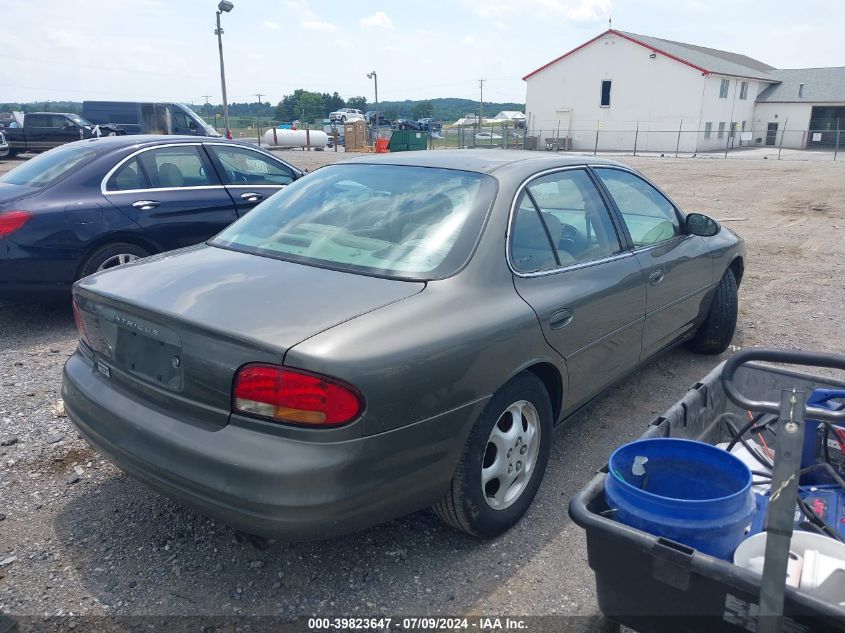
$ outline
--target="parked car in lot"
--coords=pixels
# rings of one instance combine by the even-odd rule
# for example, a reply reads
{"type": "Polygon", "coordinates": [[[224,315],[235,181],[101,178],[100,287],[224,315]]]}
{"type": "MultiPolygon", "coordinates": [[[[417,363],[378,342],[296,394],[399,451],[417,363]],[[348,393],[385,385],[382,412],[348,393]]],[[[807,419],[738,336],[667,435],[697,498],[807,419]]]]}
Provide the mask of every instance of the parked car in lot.
{"type": "Polygon", "coordinates": [[[378,126],[392,126],[392,121],[388,118],[384,112],[378,111],[378,113],[375,111],[367,111],[364,115],[365,119],[369,125],[376,125],[376,114],[378,114],[378,126]]]}
{"type": "Polygon", "coordinates": [[[321,168],[263,203],[207,243],[86,277],[73,288],[80,344],[65,366],[62,394],[68,416],[95,447],[125,471],[164,492],[247,532],[296,538],[316,538],[366,527],[431,505],[445,522],[473,534],[487,536],[506,530],[522,517],[539,487],[549,457],[553,427],[657,353],[685,340],[695,352],[718,353],[729,345],[734,331],[744,256],[743,240],[703,214],[683,214],[663,193],[634,170],[604,159],[457,150],[379,155],[321,168]]]}
{"type": "Polygon", "coordinates": [[[493,140],[498,140],[504,138],[500,135],[495,133],[487,132],[479,132],[475,134],[475,139],[479,141],[488,140],[486,141],[493,140]]]}
{"type": "Polygon", "coordinates": [[[73,282],[86,275],[152,254],[197,243],[211,237],[263,200],[301,176],[300,171],[253,145],[194,137],[120,136],[78,141],[44,153],[0,176],[0,296],[8,299],[36,295],[67,295],[73,282]]]}
{"type": "Polygon", "coordinates": [[[399,118],[394,125],[395,128],[403,130],[407,130],[424,131],[423,126],[419,122],[409,119],[399,118]]]}
{"type": "Polygon", "coordinates": [[[22,115],[15,120],[16,125],[4,128],[4,134],[9,147],[8,155],[14,156],[20,153],[33,152],[42,152],[64,144],[82,139],[97,137],[102,134],[120,134],[118,130],[104,126],[96,126],[80,116],[69,113],[34,112],[22,115]]]}
{"type": "Polygon", "coordinates": [[[365,118],[364,114],[361,110],[350,108],[342,108],[329,114],[329,118],[332,122],[336,121],[345,122],[348,120],[360,120],[365,118]]]}
{"type": "Polygon", "coordinates": [[[221,137],[219,133],[186,105],[177,103],[141,102],[84,101],[82,109],[82,116],[95,124],[121,130],[125,134],[166,134],[221,137]]]}
{"type": "Polygon", "coordinates": [[[442,124],[443,123],[434,118],[428,117],[417,120],[417,122],[421,127],[424,130],[429,132],[438,133],[442,130],[442,124]]]}
{"type": "Polygon", "coordinates": [[[9,155],[9,146],[3,131],[0,131],[0,159],[9,155]]]}

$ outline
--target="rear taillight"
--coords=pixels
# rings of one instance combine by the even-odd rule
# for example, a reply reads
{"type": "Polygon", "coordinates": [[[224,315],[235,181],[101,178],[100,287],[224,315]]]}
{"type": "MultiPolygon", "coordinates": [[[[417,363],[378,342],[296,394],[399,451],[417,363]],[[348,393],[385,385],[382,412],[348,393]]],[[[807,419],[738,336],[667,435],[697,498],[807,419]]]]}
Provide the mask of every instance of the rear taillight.
{"type": "Polygon", "coordinates": [[[363,399],[354,388],[339,381],[323,376],[272,365],[250,364],[241,368],[236,375],[233,396],[233,407],[235,411],[281,421],[311,426],[337,426],[351,421],[359,415],[363,408],[363,399]]]}
{"type": "Polygon", "coordinates": [[[31,219],[32,215],[30,212],[17,210],[0,212],[0,238],[7,236],[18,230],[26,224],[31,219]]]}
{"type": "Polygon", "coordinates": [[[81,340],[91,348],[91,345],[80,309],[75,298],[72,301],[72,305],[74,320],[81,340]]]}

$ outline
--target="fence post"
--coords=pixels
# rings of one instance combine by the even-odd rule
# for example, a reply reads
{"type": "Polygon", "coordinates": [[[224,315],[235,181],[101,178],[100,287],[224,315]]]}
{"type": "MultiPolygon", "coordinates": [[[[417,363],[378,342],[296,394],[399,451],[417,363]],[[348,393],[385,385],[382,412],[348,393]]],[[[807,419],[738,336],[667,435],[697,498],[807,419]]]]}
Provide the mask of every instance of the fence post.
{"type": "Polygon", "coordinates": [[[633,155],[636,156],[637,154],[637,149],[638,133],[639,123],[638,120],[636,124],[635,137],[633,155]]]}
{"type": "Polygon", "coordinates": [[[781,134],[781,138],[778,150],[778,160],[782,159],[781,158],[781,154],[783,142],[785,136],[786,130],[788,123],[788,117],[787,117],[784,122],[784,127],[781,134]]]}
{"type": "Polygon", "coordinates": [[[597,127],[596,131],[595,140],[594,151],[593,156],[597,156],[597,149],[599,137],[599,133],[600,121],[597,121],[597,127]]]}
{"type": "Polygon", "coordinates": [[[683,119],[681,119],[680,122],[677,140],[676,147],[675,158],[678,158],[679,148],[680,141],[681,137],[683,123],[683,119]]]}
{"type": "Polygon", "coordinates": [[[724,158],[727,159],[728,155],[728,151],[730,143],[731,137],[731,131],[730,122],[728,122],[728,128],[726,136],[725,150],[724,154],[724,158]]]}
{"type": "Polygon", "coordinates": [[[836,161],[839,147],[840,139],[840,120],[837,116],[837,126],[836,131],[837,129],[835,148],[833,160],[836,161]]]}

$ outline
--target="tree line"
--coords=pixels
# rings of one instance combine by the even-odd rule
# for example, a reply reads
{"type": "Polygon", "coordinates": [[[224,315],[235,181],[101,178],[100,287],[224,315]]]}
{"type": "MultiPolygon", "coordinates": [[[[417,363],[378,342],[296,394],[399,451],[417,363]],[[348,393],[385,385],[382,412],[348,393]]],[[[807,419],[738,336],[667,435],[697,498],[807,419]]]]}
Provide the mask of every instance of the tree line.
{"type": "MultiPolygon", "coordinates": [[[[298,89],[286,95],[275,105],[271,102],[236,102],[228,104],[230,117],[254,118],[259,117],[263,120],[280,122],[298,120],[310,122],[318,122],[327,117],[329,113],[344,107],[355,108],[364,111],[376,109],[374,104],[361,95],[345,99],[337,92],[325,93],[298,89]]],[[[448,123],[470,113],[479,114],[479,101],[457,98],[435,98],[423,100],[381,101],[378,108],[387,119],[409,118],[415,120],[430,116],[448,123]]],[[[48,101],[24,103],[0,103],[0,113],[18,110],[26,112],[43,111],[81,113],[83,103],[74,101],[48,101]]],[[[222,105],[209,103],[199,104],[189,103],[191,108],[209,121],[214,121],[215,115],[222,116],[222,105]]],[[[511,102],[499,103],[484,103],[484,116],[493,116],[501,110],[511,110],[524,111],[524,104],[511,102]]]]}

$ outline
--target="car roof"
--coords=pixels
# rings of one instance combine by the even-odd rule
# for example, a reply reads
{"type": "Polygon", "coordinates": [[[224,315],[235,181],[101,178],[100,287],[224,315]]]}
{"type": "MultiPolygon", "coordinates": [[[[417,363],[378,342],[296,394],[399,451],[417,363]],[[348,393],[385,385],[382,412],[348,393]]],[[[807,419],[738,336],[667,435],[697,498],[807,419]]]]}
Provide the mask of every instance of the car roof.
{"type": "Polygon", "coordinates": [[[104,136],[76,141],[70,144],[82,147],[91,147],[104,152],[113,151],[131,147],[139,149],[149,146],[182,143],[222,143],[255,149],[259,149],[255,144],[218,137],[213,137],[186,135],[149,135],[126,135],[104,136]]]}
{"type": "Polygon", "coordinates": [[[517,150],[475,149],[452,150],[416,151],[371,155],[354,159],[347,163],[361,163],[446,168],[483,173],[490,173],[498,169],[528,161],[536,161],[537,171],[556,167],[586,165],[605,165],[624,166],[620,162],[595,157],[553,152],[517,150]]]}

